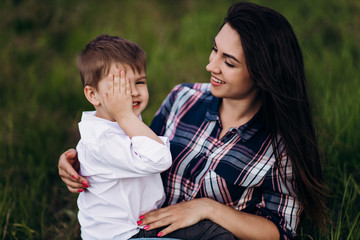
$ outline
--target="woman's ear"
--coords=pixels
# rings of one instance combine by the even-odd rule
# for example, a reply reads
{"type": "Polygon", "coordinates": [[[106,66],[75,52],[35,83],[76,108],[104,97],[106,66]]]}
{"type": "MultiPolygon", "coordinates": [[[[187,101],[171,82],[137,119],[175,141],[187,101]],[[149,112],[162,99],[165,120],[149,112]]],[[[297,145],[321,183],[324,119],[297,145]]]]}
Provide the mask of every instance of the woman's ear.
{"type": "Polygon", "coordinates": [[[90,86],[85,86],[84,89],[84,93],[87,99],[92,105],[96,106],[100,105],[100,99],[98,99],[98,94],[96,92],[95,88],[90,86]]]}

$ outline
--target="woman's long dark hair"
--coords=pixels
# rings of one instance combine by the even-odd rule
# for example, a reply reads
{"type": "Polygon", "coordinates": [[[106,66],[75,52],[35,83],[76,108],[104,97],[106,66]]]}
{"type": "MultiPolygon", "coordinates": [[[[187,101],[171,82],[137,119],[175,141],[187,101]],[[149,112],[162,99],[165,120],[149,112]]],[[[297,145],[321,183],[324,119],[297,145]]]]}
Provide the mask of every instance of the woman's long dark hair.
{"type": "Polygon", "coordinates": [[[306,80],[302,53],[296,37],[290,24],[282,15],[271,9],[251,3],[239,2],[231,6],[224,21],[239,33],[249,73],[251,77],[259,88],[262,101],[262,111],[269,128],[278,162],[280,164],[280,153],[276,151],[277,135],[280,135],[285,146],[287,154],[292,163],[295,176],[295,188],[302,205],[307,216],[315,222],[322,229],[326,229],[326,224],[328,220],[326,204],[325,203],[326,189],[323,183],[323,179],[318,148],[306,86],[306,80]]]}

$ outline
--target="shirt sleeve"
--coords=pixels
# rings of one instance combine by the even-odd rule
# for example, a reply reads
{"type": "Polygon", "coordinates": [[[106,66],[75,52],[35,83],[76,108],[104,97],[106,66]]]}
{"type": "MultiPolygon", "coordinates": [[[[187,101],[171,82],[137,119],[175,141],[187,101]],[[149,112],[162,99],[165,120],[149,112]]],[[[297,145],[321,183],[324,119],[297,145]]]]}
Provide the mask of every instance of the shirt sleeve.
{"type": "Polygon", "coordinates": [[[119,143],[116,134],[108,134],[106,144],[100,145],[100,150],[103,154],[103,158],[113,170],[117,178],[124,178],[144,176],[151,174],[163,172],[171,166],[171,156],[168,139],[164,137],[159,138],[165,143],[161,144],[150,138],[143,136],[136,136],[131,139],[129,137],[126,143],[119,143]]]}
{"type": "Polygon", "coordinates": [[[170,167],[172,162],[168,138],[164,137],[160,137],[164,144],[159,143],[153,139],[143,136],[136,136],[131,139],[128,136],[119,134],[111,129],[109,129],[99,136],[96,142],[87,142],[83,144],[78,144],[78,150],[82,151],[78,155],[83,157],[84,161],[80,161],[89,175],[96,175],[100,177],[105,181],[108,179],[114,179],[138,177],[146,176],[151,174],[160,173],[164,171],[170,167]]]}
{"type": "Polygon", "coordinates": [[[303,210],[298,197],[294,190],[294,176],[291,162],[287,156],[283,155],[280,166],[276,162],[267,174],[262,185],[264,189],[261,201],[257,206],[257,214],[263,216],[274,223],[278,227],[280,235],[280,239],[293,239],[295,235],[295,231],[300,220],[300,215],[303,210]],[[284,182],[285,179],[286,185],[284,182]]]}

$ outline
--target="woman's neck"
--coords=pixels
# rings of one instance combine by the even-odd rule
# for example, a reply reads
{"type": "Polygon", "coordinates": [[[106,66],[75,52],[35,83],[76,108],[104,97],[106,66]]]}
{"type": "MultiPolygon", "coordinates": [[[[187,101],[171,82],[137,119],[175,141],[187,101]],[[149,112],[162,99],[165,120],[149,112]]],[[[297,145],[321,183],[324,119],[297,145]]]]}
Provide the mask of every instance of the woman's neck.
{"type": "Polygon", "coordinates": [[[223,129],[227,131],[230,127],[238,127],[246,123],[258,112],[261,107],[262,103],[257,93],[252,99],[240,99],[242,100],[234,99],[230,99],[224,98],[219,108],[220,119],[222,123],[223,129]]]}

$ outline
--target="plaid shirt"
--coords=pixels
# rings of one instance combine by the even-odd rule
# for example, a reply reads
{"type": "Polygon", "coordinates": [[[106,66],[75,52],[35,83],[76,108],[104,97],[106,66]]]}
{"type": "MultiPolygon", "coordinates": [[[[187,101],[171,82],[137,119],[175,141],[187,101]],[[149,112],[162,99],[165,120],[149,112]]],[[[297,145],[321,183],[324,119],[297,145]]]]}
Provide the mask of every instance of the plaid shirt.
{"type": "Polygon", "coordinates": [[[294,178],[291,163],[288,159],[280,137],[279,141],[281,156],[281,165],[276,161],[268,130],[259,113],[254,116],[249,122],[237,128],[231,128],[220,140],[221,123],[218,110],[221,99],[214,97],[210,92],[210,84],[184,84],[176,86],[165,100],[151,123],[151,127],[157,134],[169,137],[173,163],[170,169],[163,173],[163,181],[167,198],[165,204],[170,204],[201,197],[208,197],[239,210],[263,216],[275,223],[279,230],[282,239],[289,239],[293,237],[300,218],[301,208],[299,200],[294,192],[294,178]],[[281,177],[280,171],[286,180],[286,185],[281,177]]]}

